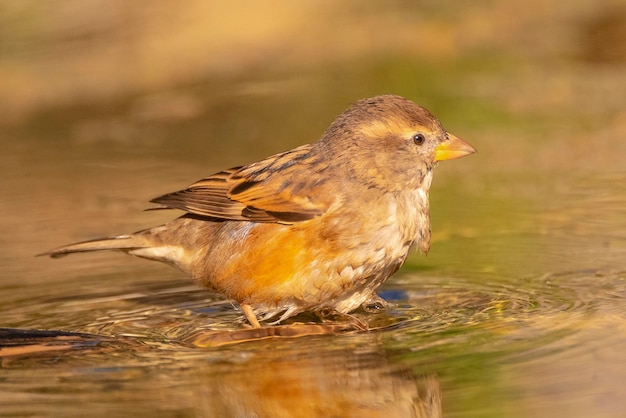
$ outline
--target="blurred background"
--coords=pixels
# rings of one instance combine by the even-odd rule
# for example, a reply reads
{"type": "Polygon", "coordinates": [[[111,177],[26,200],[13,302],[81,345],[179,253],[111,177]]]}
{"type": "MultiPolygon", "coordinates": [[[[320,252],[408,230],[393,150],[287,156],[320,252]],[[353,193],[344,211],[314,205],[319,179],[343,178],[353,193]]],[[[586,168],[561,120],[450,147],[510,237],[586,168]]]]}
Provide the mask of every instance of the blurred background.
{"type": "MultiPolygon", "coordinates": [[[[222,168],[238,165],[317,139],[335,116],[359,98],[386,93],[401,94],[427,107],[441,119],[447,129],[475,145],[480,153],[473,158],[446,165],[437,172],[433,200],[454,199],[434,213],[435,233],[443,231],[437,214],[452,208],[457,190],[439,194],[435,190],[452,186],[477,199],[497,198],[495,218],[512,210],[525,198],[538,196],[543,204],[558,190],[574,188],[568,176],[589,180],[588,172],[614,173],[624,166],[626,123],[625,99],[626,9],[620,0],[575,0],[566,4],[548,0],[535,0],[519,5],[503,2],[481,1],[468,4],[434,1],[353,1],[251,2],[161,1],[75,1],[49,2],[12,0],[0,2],[0,129],[3,202],[0,208],[4,238],[0,238],[3,253],[13,269],[33,265],[29,254],[69,241],[114,233],[154,219],[141,212],[150,198],[181,187],[222,168]]],[[[463,206],[463,211],[490,211],[487,204],[463,206]]],[[[454,222],[460,213],[443,214],[457,231],[463,228],[454,222]]],[[[32,280],[17,274],[5,280],[32,280]]]]}
{"type": "MultiPolygon", "coordinates": [[[[445,354],[401,357],[408,376],[425,376],[431,394],[435,372],[447,411],[464,416],[623,416],[626,372],[624,359],[626,242],[626,7],[622,0],[529,0],[524,2],[404,0],[344,1],[317,0],[248,2],[124,0],[0,0],[0,16],[0,326],[92,332],[108,335],[141,335],[153,342],[172,330],[172,312],[205,312],[184,303],[208,297],[169,267],[111,254],[94,254],[54,261],[33,255],[65,243],[152,227],[177,215],[173,212],[143,212],[151,198],[181,188],[220,169],[243,164],[317,139],[338,113],[360,98],[389,93],[400,94],[430,109],[450,131],[474,145],[480,152],[469,158],[439,165],[431,192],[434,240],[428,257],[413,253],[403,270],[383,288],[403,306],[432,307],[431,330],[418,335],[450,343],[445,354]],[[182,288],[178,297],[165,302],[155,297],[182,288]],[[516,365],[504,367],[503,350],[518,359],[516,365]],[[565,330],[577,336],[553,347],[565,330]],[[491,339],[475,339],[477,331],[488,333],[491,339]]],[[[381,349],[387,362],[397,365],[389,350],[420,351],[393,332],[381,349]]],[[[10,377],[0,389],[0,397],[21,412],[25,406],[10,377]]],[[[190,329],[215,318],[231,323],[238,316],[225,306],[190,322],[190,329]]],[[[44,416],[51,404],[71,415],[66,398],[51,398],[41,404],[44,416]]],[[[211,391],[212,406],[203,403],[193,411],[211,411],[220,395],[211,391]]],[[[234,379],[228,393],[240,391],[245,379],[234,379]]],[[[180,388],[192,385],[187,375],[179,375],[180,388]]],[[[408,307],[399,317],[422,315],[408,307]]],[[[172,393],[161,387],[163,397],[151,402],[165,401],[172,393]]],[[[153,406],[125,397],[139,408],[153,406]]],[[[145,377],[136,376],[128,381],[140,385],[145,377]]],[[[369,371],[370,357],[358,367],[369,371]]],[[[331,375],[336,377],[338,363],[334,358],[331,375]]],[[[96,400],[102,405],[120,397],[96,400]]],[[[23,383],[28,394],[34,381],[23,383]]]]}

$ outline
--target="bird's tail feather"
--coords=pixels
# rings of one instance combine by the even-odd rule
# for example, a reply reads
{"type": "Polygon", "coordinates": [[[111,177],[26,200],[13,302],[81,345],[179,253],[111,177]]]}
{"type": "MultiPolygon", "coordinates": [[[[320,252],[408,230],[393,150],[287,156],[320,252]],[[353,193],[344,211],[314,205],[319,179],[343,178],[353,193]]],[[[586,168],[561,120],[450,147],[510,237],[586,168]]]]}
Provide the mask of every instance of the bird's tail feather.
{"type": "Polygon", "coordinates": [[[37,255],[40,256],[49,256],[53,258],[58,258],[73,253],[98,251],[103,250],[118,250],[126,252],[148,247],[151,245],[143,235],[131,234],[133,235],[125,235],[96,239],[65,245],[37,255]]]}

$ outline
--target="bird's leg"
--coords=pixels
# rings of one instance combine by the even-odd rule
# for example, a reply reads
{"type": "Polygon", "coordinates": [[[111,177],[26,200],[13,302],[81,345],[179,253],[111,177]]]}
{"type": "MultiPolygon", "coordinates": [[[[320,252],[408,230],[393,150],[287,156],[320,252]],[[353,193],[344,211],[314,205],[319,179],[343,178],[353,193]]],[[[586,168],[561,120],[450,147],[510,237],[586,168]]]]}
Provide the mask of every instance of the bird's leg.
{"type": "Polygon", "coordinates": [[[254,328],[260,328],[261,326],[254,312],[252,307],[249,304],[241,303],[240,306],[246,318],[252,326],[254,328]]]}

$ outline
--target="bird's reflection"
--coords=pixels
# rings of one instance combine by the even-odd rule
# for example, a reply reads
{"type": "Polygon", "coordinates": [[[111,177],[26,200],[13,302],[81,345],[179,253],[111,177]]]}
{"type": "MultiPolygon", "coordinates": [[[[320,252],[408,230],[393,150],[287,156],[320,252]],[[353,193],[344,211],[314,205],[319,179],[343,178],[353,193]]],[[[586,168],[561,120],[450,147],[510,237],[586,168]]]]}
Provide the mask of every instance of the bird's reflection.
{"type": "Polygon", "coordinates": [[[434,372],[416,373],[413,368],[394,359],[382,346],[375,334],[341,337],[349,342],[339,342],[331,337],[315,337],[262,344],[246,352],[238,350],[238,356],[218,371],[212,367],[200,372],[199,385],[194,397],[198,414],[203,416],[270,417],[441,417],[441,393],[438,378],[434,372]]]}

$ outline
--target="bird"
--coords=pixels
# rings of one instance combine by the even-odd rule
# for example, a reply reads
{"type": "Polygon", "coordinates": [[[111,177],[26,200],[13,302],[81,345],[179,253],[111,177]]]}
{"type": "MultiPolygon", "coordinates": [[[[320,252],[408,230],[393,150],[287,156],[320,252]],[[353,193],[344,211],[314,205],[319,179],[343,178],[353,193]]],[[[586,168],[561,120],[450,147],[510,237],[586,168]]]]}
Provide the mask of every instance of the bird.
{"type": "Polygon", "coordinates": [[[413,248],[428,254],[431,236],[429,194],[434,168],[441,161],[459,158],[477,152],[472,145],[445,130],[440,121],[425,108],[404,97],[388,94],[359,100],[334,119],[319,140],[268,157],[257,162],[224,170],[200,180],[183,189],[152,199],[153,209],[175,209],[184,211],[182,215],[162,225],[132,233],[69,244],[40,254],[57,258],[68,254],[104,250],[117,250],[131,255],[172,265],[189,275],[200,285],[237,303],[252,328],[279,323],[302,312],[332,312],[346,315],[372,300],[378,300],[375,290],[400,268],[413,248]]]}

